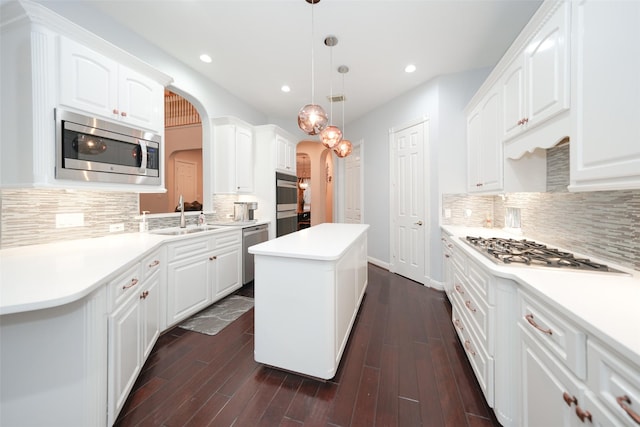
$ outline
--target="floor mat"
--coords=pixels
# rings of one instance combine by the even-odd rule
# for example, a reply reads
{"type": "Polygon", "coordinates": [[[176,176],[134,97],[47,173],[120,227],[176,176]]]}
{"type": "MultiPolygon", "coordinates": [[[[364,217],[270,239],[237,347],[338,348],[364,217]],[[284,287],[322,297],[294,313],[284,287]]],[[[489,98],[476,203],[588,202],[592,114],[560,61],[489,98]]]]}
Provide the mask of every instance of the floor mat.
{"type": "Polygon", "coordinates": [[[254,306],[254,299],[242,296],[233,295],[220,300],[211,306],[196,314],[179,324],[181,328],[209,335],[217,335],[220,331],[254,306]]]}

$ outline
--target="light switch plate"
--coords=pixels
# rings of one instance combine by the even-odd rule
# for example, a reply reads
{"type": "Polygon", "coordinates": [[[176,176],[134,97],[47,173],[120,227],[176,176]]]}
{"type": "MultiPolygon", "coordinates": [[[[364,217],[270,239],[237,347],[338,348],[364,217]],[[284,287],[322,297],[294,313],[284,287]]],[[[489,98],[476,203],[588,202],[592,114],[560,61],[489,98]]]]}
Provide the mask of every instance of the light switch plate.
{"type": "Polygon", "coordinates": [[[60,213],[56,215],[56,228],[63,228],[80,227],[84,226],[84,213],[60,213]]]}

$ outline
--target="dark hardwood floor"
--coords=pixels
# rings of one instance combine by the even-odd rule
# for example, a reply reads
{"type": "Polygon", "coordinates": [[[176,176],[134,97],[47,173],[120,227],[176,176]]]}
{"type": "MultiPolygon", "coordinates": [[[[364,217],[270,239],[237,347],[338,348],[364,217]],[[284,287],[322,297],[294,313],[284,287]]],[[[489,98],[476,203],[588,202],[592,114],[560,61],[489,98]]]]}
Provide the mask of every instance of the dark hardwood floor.
{"type": "MultiPolygon", "coordinates": [[[[338,371],[333,381],[324,382],[262,366],[253,360],[253,309],[246,313],[214,337],[175,327],[160,337],[116,422],[117,426],[418,426],[500,426],[484,399],[450,321],[450,307],[446,295],[369,264],[369,284],[338,371]]],[[[252,288],[238,291],[252,296],[252,288]]]]}

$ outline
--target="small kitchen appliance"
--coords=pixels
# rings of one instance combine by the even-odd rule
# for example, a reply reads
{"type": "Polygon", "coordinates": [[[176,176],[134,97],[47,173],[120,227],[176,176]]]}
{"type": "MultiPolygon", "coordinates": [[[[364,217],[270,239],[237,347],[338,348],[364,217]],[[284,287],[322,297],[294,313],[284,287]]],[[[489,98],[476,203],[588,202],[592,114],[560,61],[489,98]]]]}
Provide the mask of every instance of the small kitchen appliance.
{"type": "Polygon", "coordinates": [[[509,238],[489,238],[468,236],[461,239],[488,258],[498,264],[515,264],[531,266],[563,269],[574,271],[625,273],[589,259],[576,257],[572,253],[559,250],[534,241],[523,239],[518,240],[509,238]]]}

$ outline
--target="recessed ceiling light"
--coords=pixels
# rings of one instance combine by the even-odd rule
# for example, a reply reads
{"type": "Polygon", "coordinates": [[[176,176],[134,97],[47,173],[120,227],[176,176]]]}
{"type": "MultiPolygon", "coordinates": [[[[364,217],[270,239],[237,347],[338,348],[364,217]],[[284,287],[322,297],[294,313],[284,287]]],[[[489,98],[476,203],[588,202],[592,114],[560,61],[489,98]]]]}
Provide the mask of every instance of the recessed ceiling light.
{"type": "Polygon", "coordinates": [[[287,93],[289,93],[291,89],[290,88],[288,85],[284,85],[281,87],[281,91],[287,93]]]}
{"type": "Polygon", "coordinates": [[[208,55],[207,54],[203,54],[199,57],[202,62],[206,63],[210,63],[212,62],[212,58],[208,55]]]}
{"type": "Polygon", "coordinates": [[[412,73],[416,71],[416,66],[412,64],[410,64],[405,67],[405,72],[408,73],[412,73]]]}

